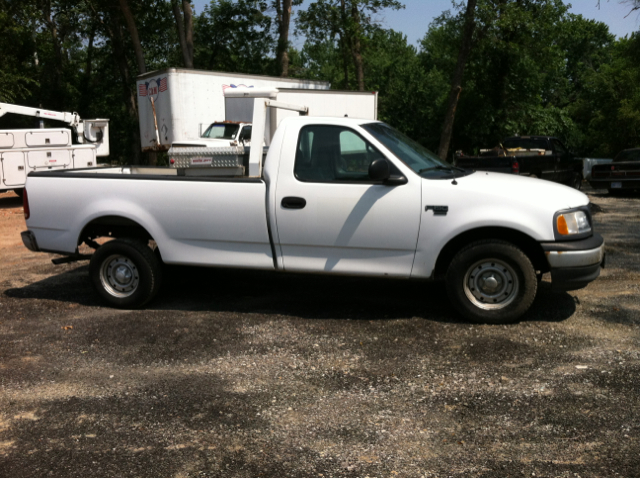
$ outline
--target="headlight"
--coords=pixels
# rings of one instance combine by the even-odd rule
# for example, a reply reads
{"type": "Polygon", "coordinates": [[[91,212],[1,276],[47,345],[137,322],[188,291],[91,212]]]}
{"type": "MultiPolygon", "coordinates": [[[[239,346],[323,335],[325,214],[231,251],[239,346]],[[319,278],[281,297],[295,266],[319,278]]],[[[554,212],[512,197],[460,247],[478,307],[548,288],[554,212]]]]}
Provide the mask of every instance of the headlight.
{"type": "Polygon", "coordinates": [[[589,236],[592,232],[590,215],[587,209],[579,209],[575,210],[566,211],[555,213],[554,230],[556,234],[556,239],[565,239],[569,238],[574,239],[589,236]]]}

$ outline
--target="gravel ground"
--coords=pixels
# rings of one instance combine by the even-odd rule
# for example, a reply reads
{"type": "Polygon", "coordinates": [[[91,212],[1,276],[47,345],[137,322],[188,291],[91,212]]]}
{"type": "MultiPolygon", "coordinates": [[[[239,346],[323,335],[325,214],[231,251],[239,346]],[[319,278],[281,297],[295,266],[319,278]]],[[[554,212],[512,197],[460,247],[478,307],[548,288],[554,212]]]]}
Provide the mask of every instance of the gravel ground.
{"type": "Polygon", "coordinates": [[[586,191],[600,208],[594,222],[607,241],[607,266],[599,279],[584,290],[553,294],[545,277],[533,307],[519,323],[507,326],[474,325],[457,318],[448,303],[442,286],[416,282],[334,278],[226,270],[174,269],[158,298],[142,311],[119,311],[102,306],[89,284],[87,262],[54,267],[49,260],[53,255],[31,253],[22,246],[18,233],[25,228],[20,201],[10,192],[0,197],[0,476],[487,476],[636,477],[640,475],[640,304],[638,295],[640,272],[640,197],[609,198],[604,191],[586,191]]]}

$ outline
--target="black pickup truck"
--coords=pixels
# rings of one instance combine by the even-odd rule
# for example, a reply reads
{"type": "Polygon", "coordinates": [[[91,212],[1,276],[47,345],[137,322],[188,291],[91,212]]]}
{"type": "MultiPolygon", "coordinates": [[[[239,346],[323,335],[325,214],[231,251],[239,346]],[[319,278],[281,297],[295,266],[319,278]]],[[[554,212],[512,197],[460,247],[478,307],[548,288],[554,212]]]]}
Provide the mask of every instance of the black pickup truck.
{"type": "Polygon", "coordinates": [[[546,136],[521,136],[507,138],[496,147],[490,150],[481,150],[480,156],[467,156],[463,154],[455,154],[454,159],[454,165],[467,169],[508,173],[539,178],[565,184],[580,190],[582,182],[582,162],[576,159],[558,138],[546,136]]]}
{"type": "Polygon", "coordinates": [[[621,151],[613,160],[612,163],[598,165],[594,165],[592,169],[591,178],[589,182],[594,189],[608,189],[609,193],[614,195],[623,191],[636,191],[640,190],[640,148],[634,148],[621,151]]]}

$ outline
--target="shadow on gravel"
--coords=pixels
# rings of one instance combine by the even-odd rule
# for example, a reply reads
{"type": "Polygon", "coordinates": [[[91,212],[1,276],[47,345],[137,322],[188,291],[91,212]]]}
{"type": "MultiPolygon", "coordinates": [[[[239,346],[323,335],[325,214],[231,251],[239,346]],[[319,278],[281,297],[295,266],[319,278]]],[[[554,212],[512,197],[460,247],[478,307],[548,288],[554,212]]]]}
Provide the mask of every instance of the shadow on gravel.
{"type": "MultiPolygon", "coordinates": [[[[456,323],[466,322],[456,314],[450,304],[443,284],[418,281],[290,274],[248,270],[183,267],[165,268],[163,286],[159,294],[146,309],[172,311],[228,312],[291,316],[308,319],[338,319],[385,320],[417,317],[439,322],[456,323]]],[[[15,288],[4,291],[8,297],[60,300],[90,306],[101,305],[89,282],[87,265],[73,269],[21,288],[15,288]]],[[[550,283],[542,282],[537,298],[529,312],[521,320],[555,322],[566,320],[575,312],[576,306],[571,294],[551,292],[550,283]]]]}
{"type": "Polygon", "coordinates": [[[0,469],[3,477],[47,476],[108,477],[118,476],[171,477],[191,475],[189,469],[209,472],[204,476],[219,476],[221,464],[233,462],[234,474],[250,477],[264,472],[267,465],[271,477],[286,476],[287,468],[275,461],[246,457],[247,450],[259,451],[266,444],[270,422],[257,413],[271,405],[269,393],[239,393],[233,391],[233,386],[215,374],[191,372],[183,375],[155,377],[139,377],[139,385],[128,389],[126,396],[121,390],[103,391],[91,397],[72,396],[37,403],[38,413],[37,419],[16,420],[4,435],[14,446],[9,453],[0,456],[0,469]],[[234,455],[234,446],[223,439],[232,434],[242,437],[244,442],[234,455]]]}

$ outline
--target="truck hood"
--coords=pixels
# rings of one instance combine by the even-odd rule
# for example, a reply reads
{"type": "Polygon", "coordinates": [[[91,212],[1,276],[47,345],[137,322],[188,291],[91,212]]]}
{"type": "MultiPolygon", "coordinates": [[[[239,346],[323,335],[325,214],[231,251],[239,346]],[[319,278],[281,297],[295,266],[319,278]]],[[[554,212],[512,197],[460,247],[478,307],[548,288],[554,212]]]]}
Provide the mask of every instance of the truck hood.
{"type": "Polygon", "coordinates": [[[455,186],[469,193],[481,195],[485,202],[493,197],[497,201],[510,201],[522,204],[534,205],[542,208],[555,211],[583,206],[589,204],[589,198],[579,191],[564,185],[545,180],[494,172],[477,171],[467,176],[455,179],[459,185],[455,186]]]}

